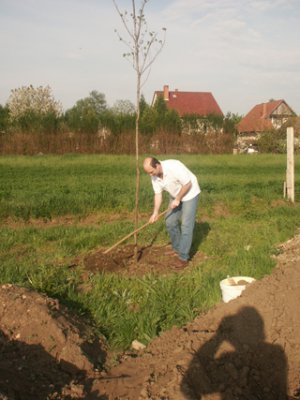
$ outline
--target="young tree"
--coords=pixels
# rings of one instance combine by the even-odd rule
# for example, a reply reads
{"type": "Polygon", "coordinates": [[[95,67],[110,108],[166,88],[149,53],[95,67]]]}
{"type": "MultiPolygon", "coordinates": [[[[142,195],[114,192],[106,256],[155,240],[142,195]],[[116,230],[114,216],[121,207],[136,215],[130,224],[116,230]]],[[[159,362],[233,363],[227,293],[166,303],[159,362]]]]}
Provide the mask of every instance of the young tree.
{"type": "MultiPolygon", "coordinates": [[[[158,33],[148,30],[148,28],[144,12],[145,6],[151,0],[141,0],[139,8],[136,5],[136,0],[131,0],[131,11],[129,15],[127,11],[121,12],[116,0],[112,0],[125,28],[128,38],[129,39],[125,39],[116,31],[119,38],[129,50],[122,55],[130,62],[136,73],[136,114],[135,135],[136,157],[136,187],[135,220],[135,229],[138,229],[138,216],[139,194],[140,179],[139,162],[139,134],[140,112],[141,89],[145,83],[149,75],[151,67],[164,46],[165,40],[166,29],[162,28],[163,32],[162,39],[159,38],[158,33]],[[147,71],[147,77],[143,78],[147,71]]],[[[137,235],[135,235],[135,253],[137,257],[137,235]]]]}

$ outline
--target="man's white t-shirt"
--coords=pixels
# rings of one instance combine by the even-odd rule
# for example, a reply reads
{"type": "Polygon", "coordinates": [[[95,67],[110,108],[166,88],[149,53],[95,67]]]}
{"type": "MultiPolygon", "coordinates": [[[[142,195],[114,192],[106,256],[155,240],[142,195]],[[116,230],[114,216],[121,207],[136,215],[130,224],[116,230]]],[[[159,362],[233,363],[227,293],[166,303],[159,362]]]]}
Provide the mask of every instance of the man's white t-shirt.
{"type": "Polygon", "coordinates": [[[192,199],[198,195],[201,191],[196,177],[183,163],[178,160],[174,160],[170,160],[160,161],[162,167],[163,173],[163,177],[162,179],[156,176],[151,177],[153,189],[155,194],[163,193],[161,191],[167,191],[174,199],[181,189],[183,185],[187,184],[189,182],[193,183],[191,187],[187,194],[182,198],[182,201],[187,201],[192,199]]]}

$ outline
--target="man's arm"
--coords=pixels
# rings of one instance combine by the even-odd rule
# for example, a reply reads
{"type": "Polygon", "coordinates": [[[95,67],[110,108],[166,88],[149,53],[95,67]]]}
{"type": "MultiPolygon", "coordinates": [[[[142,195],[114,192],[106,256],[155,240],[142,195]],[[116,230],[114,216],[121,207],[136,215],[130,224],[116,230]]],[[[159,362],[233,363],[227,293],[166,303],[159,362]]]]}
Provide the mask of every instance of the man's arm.
{"type": "Polygon", "coordinates": [[[152,223],[156,222],[158,218],[157,218],[159,213],[160,207],[162,203],[162,193],[159,193],[154,195],[154,207],[153,212],[149,220],[150,223],[152,223]]]}
{"type": "Polygon", "coordinates": [[[191,181],[184,185],[183,185],[181,189],[174,200],[171,203],[170,207],[173,209],[177,207],[180,203],[182,199],[188,192],[192,186],[192,185],[191,181]]]}

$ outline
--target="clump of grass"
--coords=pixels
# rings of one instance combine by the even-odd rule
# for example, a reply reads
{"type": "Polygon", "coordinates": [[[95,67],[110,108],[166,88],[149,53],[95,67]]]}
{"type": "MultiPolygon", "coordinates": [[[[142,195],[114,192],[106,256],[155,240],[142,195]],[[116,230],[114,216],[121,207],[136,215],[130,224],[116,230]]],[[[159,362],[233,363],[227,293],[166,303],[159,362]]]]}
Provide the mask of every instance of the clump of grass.
{"type": "Polygon", "coordinates": [[[113,346],[119,348],[127,348],[134,338],[146,343],[154,337],[175,325],[181,326],[212,305],[220,297],[216,288],[212,291],[211,279],[206,280],[202,273],[197,270],[191,275],[172,275],[168,277],[147,276],[142,279],[122,279],[112,275],[102,274],[93,277],[91,281],[93,288],[85,298],[85,307],[90,310],[97,325],[101,327],[103,334],[107,336],[113,346]],[[211,290],[208,297],[207,290],[211,290]]]}

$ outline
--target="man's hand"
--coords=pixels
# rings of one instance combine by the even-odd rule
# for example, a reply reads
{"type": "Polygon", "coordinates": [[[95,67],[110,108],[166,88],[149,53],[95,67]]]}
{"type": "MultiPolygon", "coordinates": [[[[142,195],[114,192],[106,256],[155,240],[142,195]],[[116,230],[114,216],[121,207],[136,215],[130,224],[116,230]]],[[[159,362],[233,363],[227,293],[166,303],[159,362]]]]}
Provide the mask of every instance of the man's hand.
{"type": "Polygon", "coordinates": [[[158,213],[156,212],[154,212],[151,216],[149,220],[150,221],[148,222],[152,224],[158,220],[158,213]]]}
{"type": "Polygon", "coordinates": [[[172,209],[174,209],[179,206],[183,197],[188,193],[192,186],[192,184],[190,180],[189,182],[181,187],[181,189],[174,200],[171,202],[170,207],[172,209]]]}
{"type": "Polygon", "coordinates": [[[171,203],[170,206],[171,209],[174,209],[179,206],[180,202],[181,201],[175,198],[171,203]]]}

